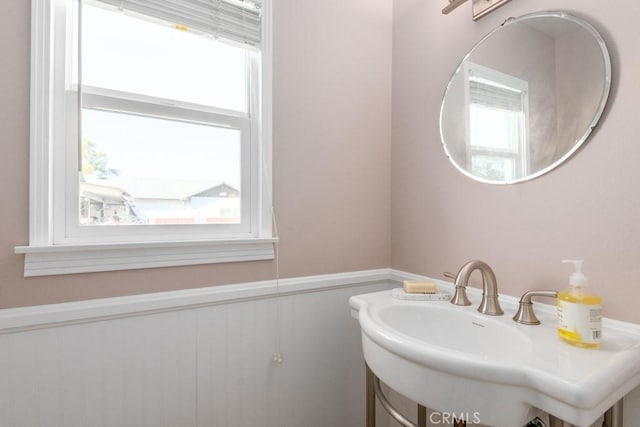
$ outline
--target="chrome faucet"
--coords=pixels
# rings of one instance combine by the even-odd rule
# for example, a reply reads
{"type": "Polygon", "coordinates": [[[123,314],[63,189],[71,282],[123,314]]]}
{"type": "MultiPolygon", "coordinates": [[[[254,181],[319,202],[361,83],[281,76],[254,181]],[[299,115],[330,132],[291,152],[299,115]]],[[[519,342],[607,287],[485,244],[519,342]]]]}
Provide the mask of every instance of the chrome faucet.
{"type": "Polygon", "coordinates": [[[455,278],[455,293],[450,303],[457,305],[472,305],[467,297],[466,290],[471,273],[476,269],[480,270],[483,281],[483,297],[478,309],[480,313],[488,315],[501,315],[504,313],[499,304],[498,298],[497,283],[493,270],[484,262],[477,260],[471,260],[464,264],[460,269],[457,275],[453,275],[445,272],[445,276],[455,278]]]}

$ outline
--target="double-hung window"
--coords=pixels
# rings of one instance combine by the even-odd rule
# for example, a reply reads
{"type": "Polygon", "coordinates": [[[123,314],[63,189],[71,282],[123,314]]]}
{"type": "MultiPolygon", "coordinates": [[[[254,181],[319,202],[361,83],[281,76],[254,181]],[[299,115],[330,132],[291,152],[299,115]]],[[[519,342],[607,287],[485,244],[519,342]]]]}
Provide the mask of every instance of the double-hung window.
{"type": "Polygon", "coordinates": [[[270,97],[269,0],[32,0],[32,60],[30,244],[15,250],[26,254],[25,275],[54,274],[272,258],[270,167],[270,97]]]}
{"type": "Polygon", "coordinates": [[[467,123],[467,168],[475,176],[491,181],[512,181],[526,176],[529,172],[528,124],[529,118],[528,85],[526,81],[484,66],[468,62],[465,65],[466,81],[467,123]]]}

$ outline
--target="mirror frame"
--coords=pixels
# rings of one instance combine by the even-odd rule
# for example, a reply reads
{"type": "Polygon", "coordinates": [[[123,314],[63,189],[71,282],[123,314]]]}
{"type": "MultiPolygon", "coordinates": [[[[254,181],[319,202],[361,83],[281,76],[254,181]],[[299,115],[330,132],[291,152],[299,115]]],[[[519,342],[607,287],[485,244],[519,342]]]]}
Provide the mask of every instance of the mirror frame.
{"type": "Polygon", "coordinates": [[[539,177],[553,170],[571,157],[577,151],[581,148],[597,125],[605,109],[611,89],[611,80],[612,76],[610,55],[604,40],[598,31],[589,23],[583,19],[562,11],[544,11],[522,15],[516,18],[511,17],[506,20],[498,27],[494,29],[475,44],[459,63],[448,82],[442,97],[439,120],[440,139],[447,157],[452,164],[462,173],[473,180],[484,183],[497,185],[514,184],[529,181],[539,177]],[[455,76],[462,71],[464,64],[478,47],[495,33],[508,26],[528,19],[542,17],[549,17],[565,19],[580,26],[592,35],[601,49],[604,63],[604,85],[601,99],[597,111],[581,137],[577,140],[571,149],[556,161],[540,170],[518,179],[501,181],[488,180],[474,175],[456,163],[453,159],[444,140],[442,118],[445,98],[455,76]]]}

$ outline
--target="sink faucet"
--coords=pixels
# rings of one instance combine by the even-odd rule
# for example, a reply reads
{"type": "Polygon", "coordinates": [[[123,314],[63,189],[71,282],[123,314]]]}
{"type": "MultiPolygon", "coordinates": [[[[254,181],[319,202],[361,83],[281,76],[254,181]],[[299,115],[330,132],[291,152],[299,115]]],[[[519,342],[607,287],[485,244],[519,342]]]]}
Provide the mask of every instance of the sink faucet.
{"type": "MultiPolygon", "coordinates": [[[[477,260],[471,260],[463,265],[455,277],[455,293],[450,303],[457,305],[472,305],[467,297],[466,290],[471,273],[476,269],[480,270],[483,281],[483,297],[478,309],[480,313],[488,315],[501,315],[504,313],[499,304],[498,298],[497,283],[493,270],[484,262],[477,260]]],[[[446,273],[445,273],[448,278],[454,276],[446,273]]]]}

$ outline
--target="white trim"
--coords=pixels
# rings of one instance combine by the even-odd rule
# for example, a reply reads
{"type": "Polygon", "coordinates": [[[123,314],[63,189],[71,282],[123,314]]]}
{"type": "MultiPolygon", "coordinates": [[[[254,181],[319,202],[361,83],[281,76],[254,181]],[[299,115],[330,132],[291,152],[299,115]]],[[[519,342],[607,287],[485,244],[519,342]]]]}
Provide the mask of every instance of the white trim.
{"type": "MultiPolygon", "coordinates": [[[[252,132],[252,147],[242,142],[243,165],[250,164],[242,178],[242,189],[251,189],[251,200],[243,199],[243,212],[242,227],[217,226],[222,232],[213,236],[202,233],[202,226],[194,225],[193,230],[197,235],[185,236],[184,227],[164,228],[161,234],[143,237],[149,244],[125,243],[135,241],[127,229],[127,237],[114,237],[114,233],[102,240],[74,239],[68,235],[64,222],[66,206],[64,197],[74,196],[64,186],[67,161],[77,162],[75,154],[68,160],[65,150],[54,150],[51,144],[65,141],[65,92],[68,88],[65,45],[53,41],[66,38],[67,0],[31,0],[31,63],[30,194],[29,245],[15,247],[16,253],[25,253],[25,276],[88,272],[254,260],[273,259],[272,235],[271,108],[271,73],[270,0],[263,1],[264,21],[262,28],[265,43],[261,51],[262,63],[255,61],[251,66],[262,65],[263,69],[259,84],[262,90],[261,98],[254,103],[247,114],[217,109],[208,109],[193,112],[196,120],[209,121],[228,114],[226,125],[242,128],[243,138],[252,132]],[[260,135],[255,125],[249,130],[248,121],[253,118],[260,122],[262,129],[260,135]],[[153,241],[157,238],[171,241],[153,241]],[[260,147],[255,146],[260,137],[260,147]],[[119,238],[119,242],[108,241],[119,238]]],[[[157,105],[158,113],[176,110],[176,105],[157,105]]],[[[180,104],[198,110],[197,106],[180,104]]],[[[251,51],[250,56],[255,57],[256,53],[251,51]]]]}
{"type": "MultiPolygon", "coordinates": [[[[189,123],[223,126],[225,125],[231,128],[237,128],[244,122],[250,120],[249,113],[171,100],[145,95],[141,95],[120,91],[87,86],[83,86],[83,108],[113,112],[123,112],[128,114],[182,121],[189,123]]],[[[73,96],[77,96],[75,91],[73,96]]]]}
{"type": "Polygon", "coordinates": [[[260,163],[258,169],[261,176],[258,205],[260,209],[260,215],[258,228],[263,235],[271,236],[273,232],[272,228],[275,214],[273,211],[272,198],[272,105],[272,80],[273,76],[272,65],[273,58],[272,43],[272,0],[262,0],[262,10],[263,16],[261,54],[260,61],[262,77],[259,82],[261,86],[258,92],[260,96],[259,105],[259,120],[261,131],[260,137],[259,158],[260,163]]]}
{"type": "Polygon", "coordinates": [[[31,0],[31,75],[30,112],[31,117],[30,130],[30,231],[29,235],[31,244],[38,245],[46,244],[52,240],[52,233],[50,226],[52,216],[51,207],[51,184],[50,140],[52,131],[51,112],[51,77],[52,60],[51,47],[49,43],[53,29],[52,18],[55,4],[49,1],[31,0]]]}
{"type": "MultiPolygon", "coordinates": [[[[340,273],[298,277],[275,280],[270,280],[146,294],[88,300],[64,303],[4,309],[0,309],[0,335],[10,333],[99,321],[189,309],[222,304],[234,303],[252,300],[354,287],[367,286],[380,283],[387,283],[389,288],[400,286],[403,280],[430,280],[445,288],[453,290],[453,283],[425,276],[388,268],[377,269],[340,273]]],[[[637,333],[638,325],[604,317],[603,322],[613,328],[637,333]]],[[[553,315],[556,311],[555,305],[536,302],[536,311],[553,315]]],[[[510,295],[500,294],[501,302],[514,307],[518,305],[519,298],[510,295]]],[[[467,287],[468,294],[479,297],[482,292],[480,288],[467,287]]]]}
{"type": "MultiPolygon", "coordinates": [[[[239,302],[284,295],[289,295],[368,285],[387,282],[390,276],[390,269],[370,270],[282,279],[278,281],[273,280],[164,292],[45,305],[0,310],[0,334],[11,333],[119,318],[196,308],[213,305],[239,302]]],[[[349,309],[345,299],[345,310],[349,309]]]]}
{"type": "Polygon", "coordinates": [[[257,239],[201,241],[125,243],[116,244],[70,245],[36,246],[15,246],[15,253],[25,254],[24,277],[136,269],[231,262],[243,261],[270,260],[274,258],[273,244],[278,239],[270,238],[257,239]]]}

